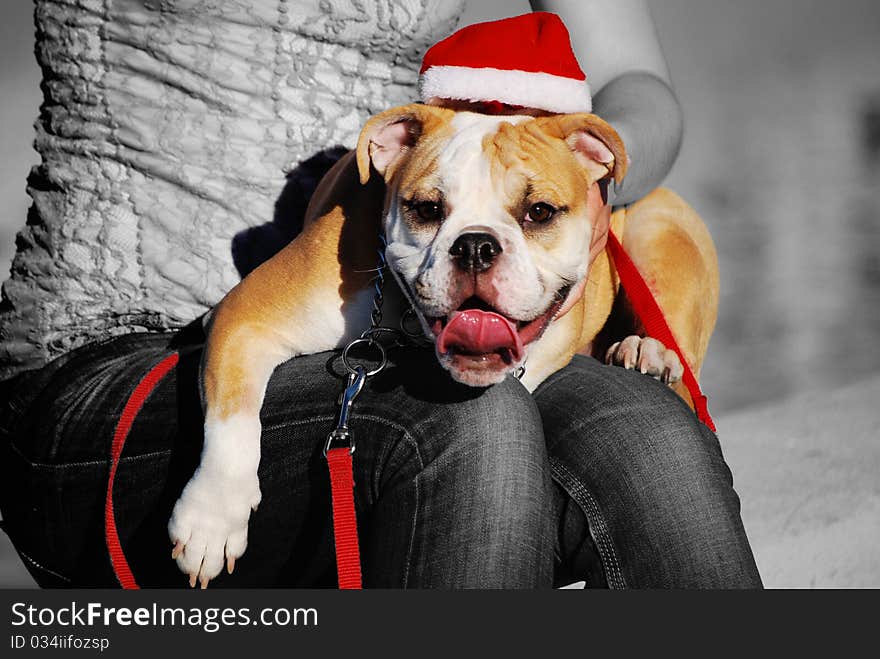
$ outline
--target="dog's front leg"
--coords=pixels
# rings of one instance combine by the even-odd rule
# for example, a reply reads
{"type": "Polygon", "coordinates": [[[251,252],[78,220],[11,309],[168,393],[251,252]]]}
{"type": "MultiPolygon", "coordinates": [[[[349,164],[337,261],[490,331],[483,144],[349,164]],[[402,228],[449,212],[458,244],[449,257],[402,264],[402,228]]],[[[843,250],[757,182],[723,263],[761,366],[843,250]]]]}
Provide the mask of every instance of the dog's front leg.
{"type": "Polygon", "coordinates": [[[168,532],[174,546],[173,555],[182,571],[190,576],[191,586],[198,580],[203,587],[222,570],[225,563],[229,572],[246,548],[249,516],[261,499],[257,469],[260,461],[260,412],[268,382],[276,366],[293,357],[343,346],[357,328],[368,327],[371,298],[368,263],[375,258],[376,233],[367,234],[355,241],[358,251],[350,254],[337,251],[346,215],[338,210],[307,226],[303,233],[275,257],[258,268],[229,293],[213,312],[202,367],[202,395],[205,412],[204,443],[200,464],[174,508],[168,532]]]}
{"type": "Polygon", "coordinates": [[[204,443],[200,463],[175,506],[169,524],[169,536],[175,545],[172,555],[193,586],[198,578],[203,588],[226,567],[231,574],[235,561],[246,551],[249,514],[258,507],[261,497],[258,475],[261,428],[259,413],[267,384],[274,368],[289,357],[289,353],[263,335],[258,328],[242,325],[218,328],[215,320],[203,363],[203,394],[205,405],[204,443]]]}

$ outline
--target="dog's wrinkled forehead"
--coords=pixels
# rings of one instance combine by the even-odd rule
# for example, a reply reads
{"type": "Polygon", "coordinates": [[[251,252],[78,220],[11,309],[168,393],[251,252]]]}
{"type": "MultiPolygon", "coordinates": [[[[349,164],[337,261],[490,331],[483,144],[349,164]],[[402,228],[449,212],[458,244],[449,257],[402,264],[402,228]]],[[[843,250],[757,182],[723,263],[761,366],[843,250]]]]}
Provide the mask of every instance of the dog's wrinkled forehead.
{"type": "Polygon", "coordinates": [[[491,221],[493,215],[509,215],[512,206],[520,202],[527,191],[542,195],[559,205],[568,205],[588,183],[584,169],[578,165],[568,145],[562,140],[544,130],[542,125],[529,116],[500,116],[471,113],[459,113],[433,135],[425,135],[414,147],[410,157],[399,172],[397,194],[404,199],[431,199],[444,204],[448,213],[460,219],[466,213],[475,221],[478,213],[481,222],[491,221]]]}
{"type": "MultiPolygon", "coordinates": [[[[483,146],[486,139],[490,139],[498,130],[501,124],[523,121],[529,117],[503,117],[470,113],[458,113],[445,125],[438,128],[435,133],[423,136],[415,146],[398,179],[399,191],[404,194],[415,190],[424,191],[432,187],[449,201],[466,188],[470,192],[489,183],[490,163],[483,146]]],[[[482,190],[485,195],[490,190],[482,190]]]]}
{"type": "Polygon", "coordinates": [[[462,167],[485,167],[490,164],[491,156],[499,155],[497,149],[491,148],[501,127],[509,127],[532,119],[528,116],[498,116],[469,113],[460,113],[450,122],[451,136],[441,145],[438,164],[445,173],[451,173],[462,167]]]}
{"type": "Polygon", "coordinates": [[[499,116],[455,111],[444,108],[414,104],[384,111],[368,121],[360,135],[357,148],[357,165],[361,183],[366,184],[374,170],[393,186],[419,179],[453,178],[465,164],[472,164],[481,158],[491,160],[504,171],[513,161],[536,174],[555,177],[560,166],[569,171],[574,163],[592,181],[611,176],[619,183],[626,174],[626,153],[620,138],[610,125],[592,114],[560,115],[537,117],[511,115],[499,116]]]}
{"type": "Polygon", "coordinates": [[[439,197],[435,200],[444,204],[451,220],[466,223],[470,221],[485,223],[500,219],[506,198],[514,192],[510,187],[511,181],[506,181],[504,167],[499,167],[498,152],[491,145],[500,128],[528,120],[528,117],[501,117],[461,112],[453,118],[445,135],[434,141],[426,140],[423,154],[417,149],[401,179],[400,193],[406,198],[419,197],[439,197]]]}

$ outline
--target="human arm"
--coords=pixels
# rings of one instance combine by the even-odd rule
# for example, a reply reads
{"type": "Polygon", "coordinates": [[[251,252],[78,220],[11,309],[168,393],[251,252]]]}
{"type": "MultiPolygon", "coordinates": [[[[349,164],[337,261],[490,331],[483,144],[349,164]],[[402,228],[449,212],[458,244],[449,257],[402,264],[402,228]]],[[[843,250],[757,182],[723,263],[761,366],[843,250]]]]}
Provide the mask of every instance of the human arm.
{"type": "Polygon", "coordinates": [[[617,206],[635,202],[661,183],[671,168],[680,150],[683,128],[681,107],[672,88],[667,67],[646,0],[529,0],[533,10],[554,12],[560,16],[569,29],[573,48],[593,92],[593,111],[615,127],[622,138],[631,162],[627,176],[621,185],[612,185],[609,191],[609,201],[617,206]]]}

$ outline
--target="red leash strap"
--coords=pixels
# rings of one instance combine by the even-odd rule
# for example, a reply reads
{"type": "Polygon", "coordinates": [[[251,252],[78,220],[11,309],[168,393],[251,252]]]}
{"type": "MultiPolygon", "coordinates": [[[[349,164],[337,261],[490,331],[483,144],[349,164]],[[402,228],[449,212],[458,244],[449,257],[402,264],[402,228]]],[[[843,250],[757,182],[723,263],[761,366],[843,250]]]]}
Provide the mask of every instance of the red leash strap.
{"type": "Polygon", "coordinates": [[[348,447],[330,449],[326,455],[330,474],[333,521],[339,589],[362,589],[362,579],[357,524],[354,501],[354,485],[352,461],[352,450],[348,447]]]}
{"type": "MultiPolygon", "coordinates": [[[[178,363],[179,354],[173,353],[154,366],[140,381],[125,404],[116,427],[111,447],[111,462],[106,491],[104,516],[105,530],[105,541],[115,576],[123,589],[139,589],[138,585],[121,546],[117,528],[113,502],[113,491],[116,473],[125,442],[136,418],[149,396],[161,381],[178,363]]],[[[327,456],[331,485],[332,507],[339,589],[362,589],[360,556],[354,500],[354,486],[351,447],[329,449],[327,456]]]]}
{"type": "Polygon", "coordinates": [[[145,402],[155,388],[168,372],[175,367],[179,359],[179,354],[173,353],[154,366],[143,378],[135,388],[125,405],[115,430],[111,448],[111,463],[107,486],[104,517],[105,527],[105,540],[113,570],[123,589],[140,589],[124,554],[118,535],[113,503],[113,490],[116,472],[125,442],[133,423],[145,402]]]}
{"type": "Polygon", "coordinates": [[[613,232],[609,229],[607,246],[622,285],[635,312],[644,327],[647,335],[661,341],[666,347],[675,350],[684,368],[683,381],[694,403],[695,412],[700,420],[713,431],[717,430],[707,408],[707,398],[703,393],[661,310],[649,288],[633,262],[613,232]]]}

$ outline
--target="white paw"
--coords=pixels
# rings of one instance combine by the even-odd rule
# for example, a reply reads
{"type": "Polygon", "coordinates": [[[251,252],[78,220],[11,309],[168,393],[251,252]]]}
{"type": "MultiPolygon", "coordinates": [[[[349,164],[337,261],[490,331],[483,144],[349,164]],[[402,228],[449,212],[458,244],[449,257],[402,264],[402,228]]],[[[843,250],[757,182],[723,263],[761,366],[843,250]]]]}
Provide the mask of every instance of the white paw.
{"type": "Polygon", "coordinates": [[[194,587],[197,579],[203,589],[225,566],[230,574],[234,568],[235,560],[242,556],[247,546],[248,522],[251,511],[256,509],[261,499],[257,468],[259,461],[259,421],[256,422],[256,444],[253,435],[253,421],[243,425],[240,421],[234,424],[235,434],[230,434],[230,423],[206,425],[206,440],[200,465],[183,491],[173,510],[168,526],[169,537],[174,545],[172,555],[182,572],[189,575],[190,586],[194,587]],[[247,428],[246,436],[242,437],[242,428],[247,428]]]}
{"type": "Polygon", "coordinates": [[[672,350],[667,348],[658,340],[648,337],[643,338],[638,336],[632,335],[612,345],[606,353],[606,363],[610,365],[617,365],[629,369],[636,369],[643,373],[670,384],[680,381],[683,375],[683,367],[676,353],[672,350]]]}

